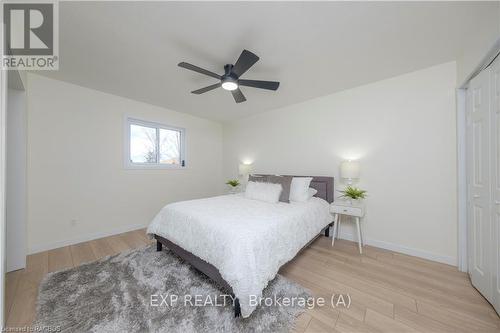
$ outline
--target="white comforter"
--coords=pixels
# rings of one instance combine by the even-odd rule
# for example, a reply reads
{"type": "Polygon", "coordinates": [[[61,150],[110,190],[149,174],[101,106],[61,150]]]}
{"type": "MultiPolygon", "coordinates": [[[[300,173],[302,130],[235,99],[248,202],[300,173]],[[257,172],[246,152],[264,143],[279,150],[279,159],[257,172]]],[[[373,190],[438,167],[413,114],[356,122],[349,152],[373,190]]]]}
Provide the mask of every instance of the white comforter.
{"type": "Polygon", "coordinates": [[[279,203],[275,204],[247,199],[242,194],[235,194],[168,204],[161,210],[148,227],[147,233],[160,235],[185,249],[216,267],[232,288],[235,295],[240,301],[242,316],[247,318],[256,307],[249,305],[250,295],[262,296],[262,291],[275,276],[282,265],[294,258],[298,251],[320,232],[332,219],[329,213],[329,206],[327,202],[317,197],[303,203],[279,203]]]}

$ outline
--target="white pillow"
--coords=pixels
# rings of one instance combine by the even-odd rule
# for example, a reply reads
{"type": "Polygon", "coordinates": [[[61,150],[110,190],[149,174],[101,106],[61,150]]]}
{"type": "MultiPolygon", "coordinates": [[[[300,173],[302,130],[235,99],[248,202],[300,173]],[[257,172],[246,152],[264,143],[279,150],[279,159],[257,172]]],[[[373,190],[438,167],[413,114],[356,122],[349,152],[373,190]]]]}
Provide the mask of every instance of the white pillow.
{"type": "Polygon", "coordinates": [[[278,203],[280,195],[282,191],[282,185],[280,184],[257,182],[249,181],[246,187],[245,194],[245,198],[251,199],[258,200],[271,203],[278,203]]]}
{"type": "Polygon", "coordinates": [[[294,177],[292,180],[291,184],[289,200],[291,201],[300,202],[304,202],[308,200],[309,198],[308,192],[309,186],[313,178],[311,177],[294,177]]]}
{"type": "Polygon", "coordinates": [[[319,192],[316,189],[312,188],[308,188],[308,199],[310,199],[315,195],[319,192]]]}

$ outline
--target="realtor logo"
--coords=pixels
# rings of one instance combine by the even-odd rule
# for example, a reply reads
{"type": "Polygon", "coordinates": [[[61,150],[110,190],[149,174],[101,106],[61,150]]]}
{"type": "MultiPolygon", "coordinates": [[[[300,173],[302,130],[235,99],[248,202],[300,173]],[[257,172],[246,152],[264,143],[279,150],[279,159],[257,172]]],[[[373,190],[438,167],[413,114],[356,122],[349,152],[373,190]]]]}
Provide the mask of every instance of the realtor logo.
{"type": "Polygon", "coordinates": [[[3,17],[5,25],[2,65],[2,69],[48,70],[54,70],[58,69],[58,18],[57,3],[53,2],[21,3],[3,3],[3,17]]]}

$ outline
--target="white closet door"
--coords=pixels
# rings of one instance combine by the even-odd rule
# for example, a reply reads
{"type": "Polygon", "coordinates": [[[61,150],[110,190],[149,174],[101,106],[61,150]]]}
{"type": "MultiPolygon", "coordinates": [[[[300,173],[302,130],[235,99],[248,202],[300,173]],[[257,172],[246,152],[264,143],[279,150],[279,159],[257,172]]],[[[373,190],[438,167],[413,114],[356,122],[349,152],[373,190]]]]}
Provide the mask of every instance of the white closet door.
{"type": "Polygon", "coordinates": [[[489,134],[490,130],[489,111],[489,71],[483,71],[470,82],[468,93],[467,124],[468,146],[468,176],[469,226],[468,233],[469,269],[472,283],[489,301],[491,298],[491,257],[490,253],[491,223],[491,213],[490,204],[491,200],[490,171],[490,153],[489,134]]]}
{"type": "Polygon", "coordinates": [[[493,201],[492,210],[492,234],[491,243],[492,265],[491,273],[492,279],[492,300],[490,300],[498,313],[500,313],[500,58],[499,58],[491,65],[490,76],[490,98],[492,139],[491,137],[492,174],[492,197],[493,201]]]}

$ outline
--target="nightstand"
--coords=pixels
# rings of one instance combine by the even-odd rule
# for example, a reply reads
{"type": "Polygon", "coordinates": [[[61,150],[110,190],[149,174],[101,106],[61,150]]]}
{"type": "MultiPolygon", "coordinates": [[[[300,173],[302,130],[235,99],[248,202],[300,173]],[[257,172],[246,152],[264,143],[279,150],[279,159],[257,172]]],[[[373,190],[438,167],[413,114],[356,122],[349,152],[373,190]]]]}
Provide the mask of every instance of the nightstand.
{"type": "Polygon", "coordinates": [[[362,250],[363,242],[362,233],[360,225],[360,219],[364,216],[365,212],[365,207],[363,203],[354,201],[354,199],[352,203],[348,201],[341,200],[333,202],[330,206],[330,211],[334,216],[334,229],[332,237],[332,247],[335,241],[335,237],[338,237],[340,226],[342,216],[349,216],[353,217],[356,224],[358,237],[358,245],[360,254],[362,254],[362,250]]]}

